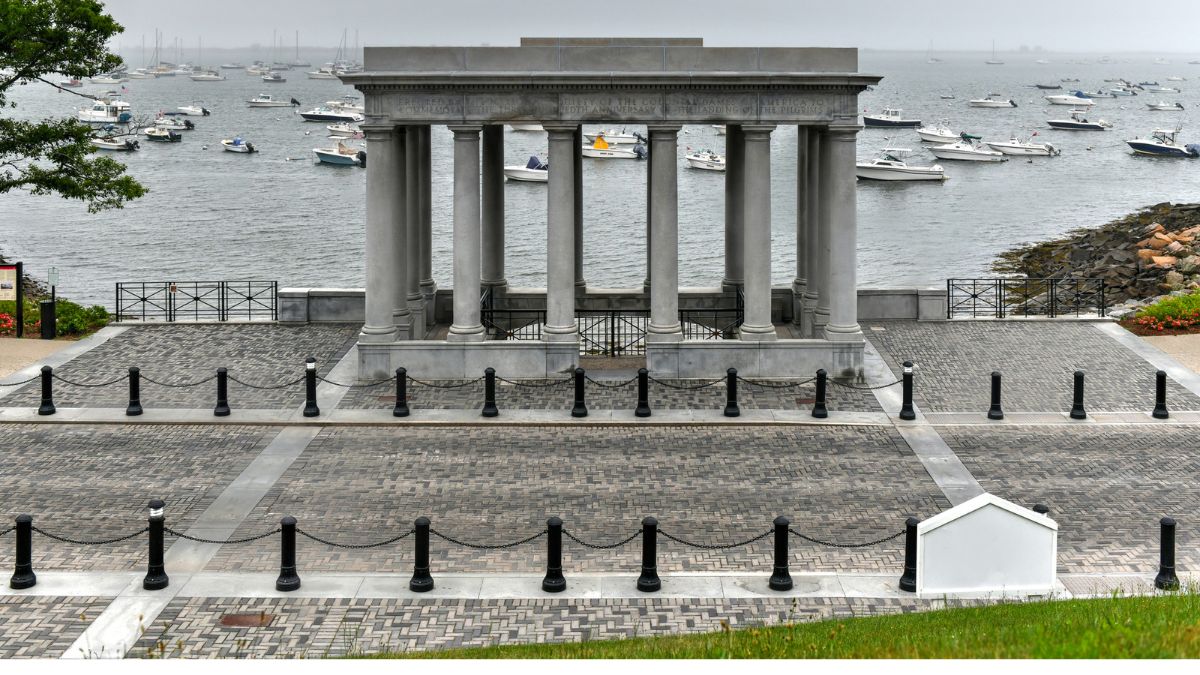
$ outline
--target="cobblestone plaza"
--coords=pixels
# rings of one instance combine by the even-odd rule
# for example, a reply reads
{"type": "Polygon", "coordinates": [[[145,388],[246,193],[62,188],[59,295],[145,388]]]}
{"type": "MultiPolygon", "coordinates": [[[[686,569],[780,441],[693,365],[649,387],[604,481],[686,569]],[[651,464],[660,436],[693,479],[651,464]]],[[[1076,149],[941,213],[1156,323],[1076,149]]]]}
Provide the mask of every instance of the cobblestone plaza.
{"type": "MultiPolygon", "coordinates": [[[[786,515],[796,531],[824,543],[860,544],[896,535],[909,515],[924,519],[964,500],[963,482],[1026,506],[1045,504],[1059,525],[1058,566],[1064,597],[1146,584],[1158,563],[1158,518],[1168,514],[1179,520],[1178,565],[1185,578],[1200,564],[1195,524],[1200,517],[1200,462],[1192,451],[1199,402],[1194,376],[1171,371],[1168,420],[1152,419],[1154,374],[1169,356],[1113,336],[1111,324],[1086,322],[954,322],[934,324],[892,321],[863,324],[868,343],[867,383],[830,383],[828,420],[812,420],[813,383],[765,379],[740,384],[741,418],[724,418],[725,386],[705,379],[652,382],[652,417],[633,417],[636,390],[624,373],[600,374],[587,387],[589,418],[572,419],[572,387],[565,381],[530,381],[498,386],[499,418],[481,418],[482,383],[410,383],[412,416],[393,419],[394,383],[355,383],[356,325],[235,325],[108,328],[91,348],[55,367],[55,415],[37,417],[38,383],[0,388],[0,442],[7,470],[0,474],[0,505],[8,522],[26,512],[43,532],[80,540],[111,540],[143,529],[150,498],[165,499],[168,527],[196,538],[242,539],[274,531],[283,516],[294,516],[304,532],[343,544],[368,544],[406,533],[422,515],[445,537],[490,547],[539,533],[549,516],[560,516],[567,532],[588,543],[610,545],[637,533],[643,516],[656,516],[663,534],[703,545],[734,543],[767,533],[775,516],[786,515]],[[915,361],[917,421],[897,419],[895,379],[904,360],[915,361]],[[321,417],[301,418],[303,361],[312,355],[321,378],[321,417]],[[143,417],[126,417],[127,385],[118,379],[130,365],[141,368],[143,417]],[[1006,420],[987,422],[988,372],[1003,371],[1006,420]],[[1070,421],[1071,372],[1086,370],[1088,420],[1070,421]],[[213,418],[215,368],[229,368],[231,417],[213,418]],[[930,437],[961,463],[963,475],[952,481],[930,456],[930,437]]],[[[302,589],[291,595],[273,591],[279,564],[278,536],[222,546],[167,536],[168,590],[140,591],[146,560],[145,535],[98,547],[66,543],[35,532],[32,561],[39,585],[0,593],[0,657],[117,656],[307,656],[720,630],[721,622],[739,626],[928,609],[946,604],[901,593],[895,587],[903,559],[903,537],[853,549],[791,539],[790,564],[797,591],[772,596],[764,585],[772,564],[770,538],[726,549],[697,548],[660,536],[657,559],[665,590],[656,596],[631,590],[640,565],[640,537],[608,550],[564,543],[568,598],[499,584],[527,578],[534,590],[546,565],[545,538],[512,548],[469,548],[435,536],[430,559],[438,590],[425,597],[406,591],[413,564],[411,539],[365,549],[332,547],[301,536],[297,547],[302,589]],[[262,615],[265,626],[225,626],[230,615],[262,615]],[[119,619],[142,616],[126,631],[119,619]]],[[[13,534],[0,537],[0,566],[13,567],[13,534]]]]}

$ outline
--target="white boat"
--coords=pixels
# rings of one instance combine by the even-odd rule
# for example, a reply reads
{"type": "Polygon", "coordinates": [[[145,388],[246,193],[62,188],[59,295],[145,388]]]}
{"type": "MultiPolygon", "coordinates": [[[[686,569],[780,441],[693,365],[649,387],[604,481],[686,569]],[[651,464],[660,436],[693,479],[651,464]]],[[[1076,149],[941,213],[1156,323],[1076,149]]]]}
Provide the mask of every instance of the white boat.
{"type": "Polygon", "coordinates": [[[241,63],[231,62],[229,63],[221,64],[220,67],[222,69],[243,69],[244,67],[241,63]]]}
{"type": "Polygon", "coordinates": [[[92,84],[119,84],[129,81],[122,71],[117,73],[109,73],[89,78],[92,84]]]}
{"type": "Polygon", "coordinates": [[[1003,65],[1004,62],[996,57],[995,42],[993,41],[991,58],[985,61],[985,64],[990,65],[1003,65]]]}
{"type": "Polygon", "coordinates": [[[1156,103],[1147,103],[1149,110],[1156,111],[1180,111],[1184,109],[1184,106],[1180,103],[1167,103],[1161,100],[1156,103]]]}
{"type": "Polygon", "coordinates": [[[1179,89],[1170,87],[1162,86],[1149,86],[1144,89],[1150,93],[1180,93],[1179,89]]]}
{"type": "Polygon", "coordinates": [[[934,146],[929,149],[939,159],[991,162],[999,162],[1006,161],[1007,157],[1002,153],[983,146],[979,141],[963,139],[951,144],[934,146]]]}
{"type": "Polygon", "coordinates": [[[1076,107],[1090,107],[1095,105],[1095,101],[1084,96],[1079,90],[1070,94],[1048,95],[1043,98],[1053,105],[1066,105],[1076,107]]]}
{"type": "Polygon", "coordinates": [[[330,68],[322,67],[315,71],[308,71],[306,74],[309,79],[325,80],[334,80],[338,79],[337,74],[330,68]]]}
{"type": "Polygon", "coordinates": [[[1200,144],[1180,144],[1177,138],[1181,128],[1177,128],[1173,130],[1157,129],[1152,132],[1150,138],[1146,139],[1136,138],[1126,142],[1136,154],[1165,157],[1172,157],[1193,158],[1200,157],[1200,144]]]}
{"type": "Polygon", "coordinates": [[[129,122],[132,118],[131,108],[129,103],[119,100],[106,98],[95,101],[90,108],[77,111],[76,118],[79,122],[95,125],[119,124],[129,122]]]}
{"type": "Polygon", "coordinates": [[[868,127],[920,127],[922,122],[918,119],[904,119],[901,109],[888,108],[884,108],[882,112],[873,115],[863,114],[863,124],[868,127]]]}
{"type": "Polygon", "coordinates": [[[1004,100],[995,98],[991,95],[980,99],[972,99],[968,101],[969,107],[988,108],[1016,108],[1017,104],[1011,99],[1004,100]]]}
{"type": "Polygon", "coordinates": [[[1186,81],[1186,78],[1181,76],[1168,76],[1167,81],[1177,82],[1182,81],[1186,81]]]}
{"type": "Polygon", "coordinates": [[[509,126],[512,131],[525,132],[539,132],[543,131],[542,125],[537,123],[510,123],[509,126]]]}
{"type": "Polygon", "coordinates": [[[224,150],[236,153],[240,153],[247,154],[257,152],[256,148],[251,143],[245,142],[240,136],[233,139],[226,139],[221,141],[224,150]]]}
{"type": "Polygon", "coordinates": [[[334,148],[314,148],[313,151],[319,163],[323,163],[344,166],[365,166],[366,152],[362,150],[356,150],[339,142],[334,148]]]}
{"type": "Polygon", "coordinates": [[[302,118],[307,121],[316,122],[358,123],[363,121],[364,117],[360,114],[355,112],[339,110],[327,108],[315,108],[315,109],[299,113],[302,118]]]}
{"type": "Polygon", "coordinates": [[[296,101],[286,101],[274,99],[268,94],[261,94],[247,101],[248,107],[256,108],[287,107],[298,105],[296,101]]]}
{"type": "Polygon", "coordinates": [[[270,67],[258,62],[245,68],[246,75],[256,75],[260,76],[270,73],[270,67]]]}
{"type": "Polygon", "coordinates": [[[1085,116],[1088,111],[1082,110],[1070,110],[1071,115],[1069,119],[1048,120],[1048,124],[1052,129],[1065,130],[1103,131],[1112,128],[1112,124],[1101,119],[1093,121],[1088,120],[1085,116]]]}
{"type": "Polygon", "coordinates": [[[365,113],[365,105],[359,102],[358,97],[351,95],[347,95],[337,100],[325,101],[325,107],[332,109],[353,112],[361,114],[365,113]]]}
{"type": "Polygon", "coordinates": [[[1108,92],[1112,93],[1115,97],[1121,97],[1136,96],[1137,94],[1132,87],[1119,86],[1110,88],[1108,92]]]}
{"type": "Polygon", "coordinates": [[[717,135],[727,135],[726,125],[722,124],[714,124],[710,126],[715,129],[717,135]]]}
{"type": "Polygon", "coordinates": [[[708,150],[686,154],[685,159],[688,163],[689,167],[701,170],[724,172],[726,169],[726,156],[708,150]]]}
{"type": "Polygon", "coordinates": [[[282,74],[276,71],[272,70],[261,76],[262,82],[275,83],[282,83],[286,82],[286,78],[284,78],[282,74]]]}
{"type": "Polygon", "coordinates": [[[595,136],[595,139],[591,145],[584,145],[582,149],[582,156],[592,158],[619,159],[644,159],[647,154],[645,148],[641,145],[635,145],[631,147],[618,147],[609,145],[604,136],[600,134],[595,136]]]}
{"type": "Polygon", "coordinates": [[[989,141],[983,142],[989,147],[1006,155],[1027,156],[1056,156],[1061,154],[1061,150],[1049,143],[1034,143],[1032,138],[1037,135],[1035,131],[1029,139],[1022,140],[1015,136],[1008,141],[1001,142],[989,141]]]}
{"type": "Polygon", "coordinates": [[[150,141],[163,142],[178,142],[182,140],[182,135],[175,131],[166,129],[156,126],[143,128],[142,132],[150,141]]]}
{"type": "Polygon", "coordinates": [[[922,141],[927,142],[941,144],[952,143],[960,139],[960,134],[954,131],[944,124],[936,124],[921,127],[916,130],[918,135],[922,141]]]}
{"type": "Polygon", "coordinates": [[[180,117],[160,114],[155,118],[154,126],[164,130],[189,131],[194,129],[194,123],[189,120],[180,117]]]}
{"type": "Polygon", "coordinates": [[[1115,94],[1108,91],[1098,90],[1097,91],[1087,92],[1081,92],[1083,96],[1090,99],[1103,98],[1115,98],[1115,94]]]}
{"type": "Polygon", "coordinates": [[[357,127],[343,123],[338,124],[327,125],[327,129],[330,137],[337,138],[343,138],[360,139],[364,137],[363,132],[357,127]]]}
{"type": "Polygon", "coordinates": [[[868,162],[860,162],[856,164],[856,176],[861,180],[896,181],[945,181],[947,177],[942,166],[938,164],[927,166],[910,166],[903,160],[911,154],[911,150],[896,148],[885,148],[877,157],[868,162]]]}
{"type": "Polygon", "coordinates": [[[126,75],[129,79],[155,79],[157,75],[146,68],[138,68],[133,71],[128,72],[126,75]]]}
{"type": "Polygon", "coordinates": [[[95,137],[90,140],[92,146],[100,150],[129,152],[137,150],[140,146],[137,140],[131,139],[125,139],[110,135],[95,137]]]}
{"type": "Polygon", "coordinates": [[[224,75],[216,71],[207,70],[194,73],[188,76],[191,80],[200,82],[217,81],[223,81],[226,79],[224,75]]]}
{"type": "Polygon", "coordinates": [[[612,129],[593,132],[585,132],[582,134],[585,140],[589,143],[594,143],[596,139],[601,136],[611,145],[632,145],[640,143],[644,144],[648,142],[642,135],[636,132],[631,133],[627,133],[623,130],[619,131],[612,129]]]}
{"type": "Polygon", "coordinates": [[[57,86],[64,87],[77,88],[83,86],[83,82],[77,78],[73,78],[68,80],[60,80],[57,86]]]}
{"type": "Polygon", "coordinates": [[[202,105],[202,101],[193,101],[191,105],[187,106],[181,106],[177,108],[179,114],[190,116],[209,116],[212,112],[202,105]]]}
{"type": "Polygon", "coordinates": [[[548,164],[544,163],[536,156],[531,156],[525,166],[514,165],[504,166],[503,172],[507,180],[522,182],[548,182],[548,164]]]}

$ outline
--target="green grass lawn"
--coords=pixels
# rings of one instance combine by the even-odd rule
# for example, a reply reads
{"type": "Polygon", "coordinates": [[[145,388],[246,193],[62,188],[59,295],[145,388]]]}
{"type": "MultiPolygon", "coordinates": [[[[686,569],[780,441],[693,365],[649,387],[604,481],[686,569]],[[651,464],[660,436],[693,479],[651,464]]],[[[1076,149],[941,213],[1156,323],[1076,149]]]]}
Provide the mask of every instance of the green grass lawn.
{"type": "Polygon", "coordinates": [[[423,658],[499,658],[522,659],[594,658],[646,659],[655,658],[1082,658],[1200,658],[1200,595],[1193,591],[1165,597],[1127,597],[1008,604],[722,631],[717,633],[561,644],[519,645],[400,654],[381,654],[374,658],[408,657],[423,658]]]}

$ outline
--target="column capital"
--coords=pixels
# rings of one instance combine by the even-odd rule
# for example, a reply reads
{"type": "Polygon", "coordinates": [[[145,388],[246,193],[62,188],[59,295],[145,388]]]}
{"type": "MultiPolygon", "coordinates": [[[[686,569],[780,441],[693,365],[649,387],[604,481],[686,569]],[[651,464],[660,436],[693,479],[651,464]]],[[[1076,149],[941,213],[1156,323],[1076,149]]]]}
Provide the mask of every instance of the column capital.
{"type": "Polygon", "coordinates": [[[657,133],[667,133],[676,134],[682,129],[682,125],[660,124],[649,124],[647,127],[648,132],[652,134],[657,133]]]}
{"type": "Polygon", "coordinates": [[[475,124],[477,125],[447,125],[447,128],[454,133],[456,140],[461,136],[465,136],[469,137],[471,134],[478,135],[482,130],[482,125],[475,124]]]}
{"type": "Polygon", "coordinates": [[[741,128],[747,142],[758,141],[768,141],[771,133],[777,128],[776,125],[756,125],[742,125],[741,128]]]}
{"type": "Polygon", "coordinates": [[[827,132],[831,137],[835,141],[852,142],[856,141],[858,132],[864,127],[856,124],[854,125],[845,125],[829,126],[827,132]]]}
{"type": "Polygon", "coordinates": [[[397,133],[396,125],[372,124],[370,125],[361,125],[360,128],[363,132],[367,141],[384,141],[389,140],[397,133]]]}
{"type": "Polygon", "coordinates": [[[549,122],[541,122],[543,128],[547,133],[560,134],[574,134],[576,130],[582,126],[577,123],[569,123],[553,121],[549,122]]]}

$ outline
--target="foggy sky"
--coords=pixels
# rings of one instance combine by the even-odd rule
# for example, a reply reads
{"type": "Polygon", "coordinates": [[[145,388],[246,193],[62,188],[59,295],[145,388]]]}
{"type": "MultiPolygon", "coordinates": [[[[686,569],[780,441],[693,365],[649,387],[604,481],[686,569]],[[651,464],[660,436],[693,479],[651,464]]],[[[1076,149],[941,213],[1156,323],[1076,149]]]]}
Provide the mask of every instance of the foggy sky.
{"type": "Polygon", "coordinates": [[[937,51],[990,51],[994,39],[998,52],[1039,45],[1048,51],[1111,54],[1123,52],[1177,53],[1200,56],[1200,0],[1077,0],[1071,3],[1048,0],[549,0],[189,0],[182,2],[157,0],[106,0],[107,11],[127,29],[117,40],[127,51],[145,40],[152,46],[155,28],[162,30],[164,45],[179,37],[185,49],[194,50],[200,37],[205,48],[270,46],[274,29],[289,49],[299,29],[301,45],[336,47],[346,27],[351,45],[357,28],[361,45],[515,45],[521,36],[674,36],[703,37],[707,46],[851,46],[866,49],[927,49],[931,41],[937,51]]]}

